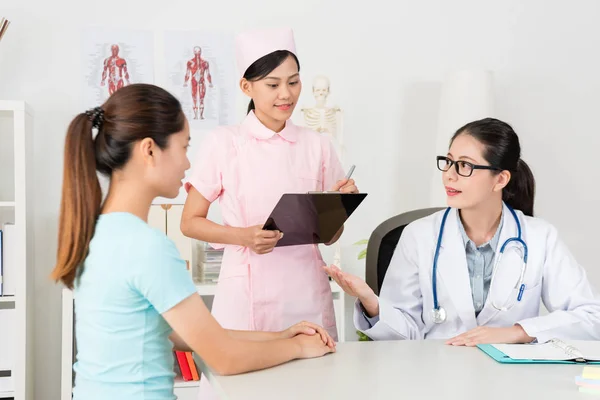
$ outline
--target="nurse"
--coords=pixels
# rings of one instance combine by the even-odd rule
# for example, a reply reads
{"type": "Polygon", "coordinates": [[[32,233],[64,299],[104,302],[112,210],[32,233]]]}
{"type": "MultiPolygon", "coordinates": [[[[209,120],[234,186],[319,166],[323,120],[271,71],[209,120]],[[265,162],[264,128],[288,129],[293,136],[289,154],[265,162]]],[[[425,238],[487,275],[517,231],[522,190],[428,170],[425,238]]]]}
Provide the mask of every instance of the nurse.
{"type": "MultiPolygon", "coordinates": [[[[317,245],[275,247],[282,234],[261,229],[277,202],[284,193],[301,193],[330,190],[352,193],[358,192],[353,180],[344,179],[345,173],[332,145],[326,137],[310,130],[294,125],[290,119],[301,91],[301,84],[293,34],[290,29],[270,29],[246,32],[236,37],[236,55],[242,92],[251,99],[247,115],[240,125],[219,127],[208,135],[194,162],[181,224],[182,231],[186,236],[223,246],[225,250],[212,310],[213,316],[228,329],[278,331],[291,321],[307,320],[321,325],[336,339],[337,334],[331,290],[327,275],[323,270],[324,263],[317,245]],[[220,225],[206,219],[210,205],[219,199],[224,224],[220,225]]],[[[340,230],[333,241],[339,239],[340,230]]]]}
{"type": "Polygon", "coordinates": [[[437,157],[437,165],[441,171],[449,208],[409,224],[403,232],[393,256],[378,297],[363,280],[332,267],[325,268],[347,293],[358,298],[355,305],[354,320],[356,328],[374,340],[415,339],[447,339],[447,344],[472,346],[484,343],[528,343],[534,341],[544,342],[552,338],[600,340],[600,298],[590,285],[585,272],[558,236],[557,230],[546,221],[534,217],[534,176],[520,156],[521,151],[518,136],[507,123],[490,118],[468,123],[456,132],[447,155],[437,157]],[[550,313],[541,316],[539,312],[541,302],[550,313]],[[505,243],[503,255],[499,257],[505,243]]]}

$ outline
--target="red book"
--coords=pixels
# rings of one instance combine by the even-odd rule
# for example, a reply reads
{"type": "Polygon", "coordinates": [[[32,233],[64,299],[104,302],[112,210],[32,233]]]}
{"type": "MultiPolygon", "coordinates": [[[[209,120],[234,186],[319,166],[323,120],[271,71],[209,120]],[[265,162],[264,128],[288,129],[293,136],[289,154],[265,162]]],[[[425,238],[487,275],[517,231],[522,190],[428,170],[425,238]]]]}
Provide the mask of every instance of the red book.
{"type": "Polygon", "coordinates": [[[193,379],[187,359],[185,352],[181,351],[175,351],[176,356],[181,370],[182,376],[184,381],[189,381],[193,379]]]}

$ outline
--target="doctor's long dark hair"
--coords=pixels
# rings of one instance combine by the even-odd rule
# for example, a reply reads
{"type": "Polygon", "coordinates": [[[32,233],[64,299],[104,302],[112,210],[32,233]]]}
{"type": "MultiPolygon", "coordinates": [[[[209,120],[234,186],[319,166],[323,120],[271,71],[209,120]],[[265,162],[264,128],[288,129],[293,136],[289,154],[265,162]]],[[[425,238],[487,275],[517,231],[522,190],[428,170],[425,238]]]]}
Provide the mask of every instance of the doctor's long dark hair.
{"type": "MultiPolygon", "coordinates": [[[[247,80],[252,82],[260,80],[266,77],[274,70],[278,67],[290,56],[294,59],[298,67],[298,71],[300,71],[300,65],[296,55],[286,50],[278,50],[262,57],[249,66],[245,72],[243,77],[247,80]]],[[[255,109],[254,101],[251,100],[247,109],[247,113],[255,109]]]]}
{"type": "Polygon", "coordinates": [[[515,209],[522,211],[525,215],[534,216],[535,179],[532,172],[528,165],[521,158],[521,149],[518,136],[509,124],[494,118],[486,118],[466,124],[452,136],[451,144],[460,134],[468,134],[480,142],[485,146],[484,159],[492,166],[507,170],[511,173],[511,179],[503,191],[503,201],[515,209]]]}
{"type": "Polygon", "coordinates": [[[63,183],[59,223],[57,261],[51,275],[53,280],[62,282],[71,289],[87,255],[90,242],[93,236],[97,219],[101,211],[102,194],[96,170],[108,176],[124,167],[129,161],[134,143],[150,137],[160,149],[167,148],[169,136],[184,129],[185,123],[185,116],[179,101],[168,92],[156,86],[147,84],[133,84],[120,89],[109,97],[103,105],[87,112],[78,114],[69,125],[64,148],[63,183]],[[98,129],[96,137],[93,137],[93,127],[98,129]]]}

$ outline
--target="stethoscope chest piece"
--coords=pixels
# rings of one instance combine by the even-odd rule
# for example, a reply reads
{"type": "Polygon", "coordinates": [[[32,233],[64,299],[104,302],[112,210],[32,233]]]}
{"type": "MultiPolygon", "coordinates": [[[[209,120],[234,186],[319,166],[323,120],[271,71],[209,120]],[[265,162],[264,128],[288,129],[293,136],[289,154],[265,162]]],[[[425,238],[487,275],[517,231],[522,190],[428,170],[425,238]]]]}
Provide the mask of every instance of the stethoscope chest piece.
{"type": "Polygon", "coordinates": [[[431,316],[434,323],[439,324],[443,323],[446,319],[447,315],[445,310],[443,307],[439,307],[436,309],[432,309],[431,312],[431,316]]]}

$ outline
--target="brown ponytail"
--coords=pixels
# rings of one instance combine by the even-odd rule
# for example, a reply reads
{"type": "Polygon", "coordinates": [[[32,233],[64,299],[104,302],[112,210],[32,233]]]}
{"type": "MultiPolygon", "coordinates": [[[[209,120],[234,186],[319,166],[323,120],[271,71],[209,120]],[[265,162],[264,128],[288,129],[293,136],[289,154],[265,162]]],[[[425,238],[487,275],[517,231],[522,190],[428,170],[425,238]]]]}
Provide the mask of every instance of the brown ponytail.
{"type": "Polygon", "coordinates": [[[167,146],[169,136],[184,129],[186,119],[179,101],[165,90],[153,85],[145,84],[133,84],[120,89],[109,97],[102,106],[76,116],[69,126],[65,142],[63,184],[59,226],[57,263],[50,277],[56,281],[61,281],[72,290],[78,270],[83,265],[101,208],[102,194],[96,171],[110,177],[114,171],[122,169],[129,161],[134,143],[150,137],[158,147],[164,150],[167,146]],[[98,127],[98,132],[94,140],[91,132],[94,127],[98,127]]]}
{"type": "Polygon", "coordinates": [[[77,269],[83,262],[87,254],[89,243],[93,235],[96,220],[100,211],[102,193],[96,171],[96,164],[94,144],[92,133],[92,124],[87,115],[82,113],[77,116],[70,124],[67,133],[64,152],[63,183],[59,225],[57,264],[51,275],[55,281],[61,280],[68,288],[72,289],[77,269]]]}
{"type": "Polygon", "coordinates": [[[514,209],[521,210],[525,215],[534,216],[535,179],[531,170],[527,164],[520,158],[508,184],[503,191],[503,200],[514,209]]]}

